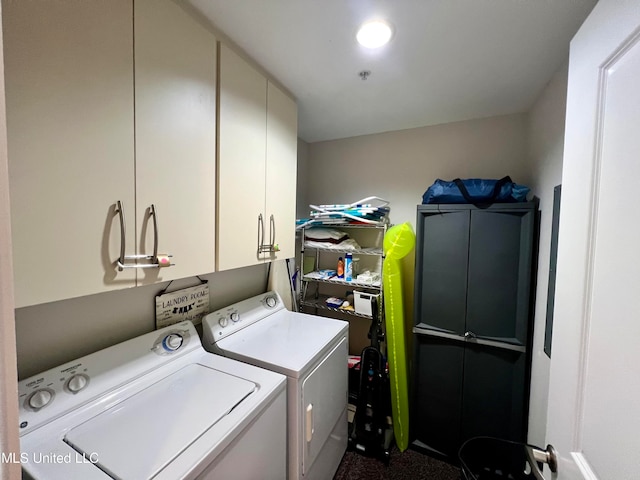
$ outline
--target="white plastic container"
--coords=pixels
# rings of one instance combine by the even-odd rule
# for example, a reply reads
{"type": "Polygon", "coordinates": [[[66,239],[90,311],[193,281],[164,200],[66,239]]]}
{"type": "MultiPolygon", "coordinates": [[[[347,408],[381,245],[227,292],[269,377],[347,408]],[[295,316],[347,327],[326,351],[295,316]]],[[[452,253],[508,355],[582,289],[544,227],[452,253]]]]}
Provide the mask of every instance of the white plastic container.
{"type": "Polygon", "coordinates": [[[353,293],[354,297],[354,309],[356,313],[372,316],[371,303],[372,298],[377,298],[377,304],[379,305],[380,294],[375,294],[358,291],[354,289],[353,293]]]}

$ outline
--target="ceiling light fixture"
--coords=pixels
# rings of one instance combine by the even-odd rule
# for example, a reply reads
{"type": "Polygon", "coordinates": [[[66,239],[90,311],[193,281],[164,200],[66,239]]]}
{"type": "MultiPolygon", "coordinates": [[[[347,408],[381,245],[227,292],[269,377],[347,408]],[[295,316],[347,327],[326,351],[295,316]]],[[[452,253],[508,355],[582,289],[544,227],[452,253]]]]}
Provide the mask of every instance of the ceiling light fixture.
{"type": "Polygon", "coordinates": [[[388,43],[392,35],[392,30],[389,24],[380,20],[367,22],[360,27],[356,36],[358,42],[366,48],[378,48],[388,43]]]}

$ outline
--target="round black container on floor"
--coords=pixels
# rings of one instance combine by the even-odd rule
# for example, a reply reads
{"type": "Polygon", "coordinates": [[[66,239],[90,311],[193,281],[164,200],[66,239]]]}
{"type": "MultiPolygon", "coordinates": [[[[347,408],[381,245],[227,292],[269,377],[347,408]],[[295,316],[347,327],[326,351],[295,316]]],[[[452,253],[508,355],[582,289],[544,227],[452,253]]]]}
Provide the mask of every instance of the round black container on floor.
{"type": "MultiPolygon", "coordinates": [[[[491,437],[476,437],[468,440],[461,446],[458,455],[465,480],[535,480],[536,477],[531,469],[537,467],[529,463],[526,449],[528,445],[521,443],[509,441],[491,437]]],[[[543,465],[539,465],[540,470],[543,465]]]]}

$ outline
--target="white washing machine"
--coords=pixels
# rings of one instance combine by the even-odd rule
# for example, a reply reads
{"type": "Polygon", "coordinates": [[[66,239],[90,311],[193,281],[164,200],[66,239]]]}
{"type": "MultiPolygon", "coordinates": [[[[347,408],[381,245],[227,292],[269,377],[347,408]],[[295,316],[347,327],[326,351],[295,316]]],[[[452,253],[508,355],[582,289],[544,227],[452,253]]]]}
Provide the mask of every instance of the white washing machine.
{"type": "Polygon", "coordinates": [[[286,474],[286,378],[282,375],[206,352],[192,324],[184,322],[133,339],[65,364],[19,382],[21,462],[25,478],[42,479],[123,479],[134,480],[157,479],[263,479],[282,480],[286,474]]]}
{"type": "Polygon", "coordinates": [[[276,292],[267,292],[209,314],[203,319],[203,344],[207,350],[287,375],[288,480],[307,479],[327,480],[334,476],[347,446],[347,414],[348,388],[347,384],[348,322],[295,312],[287,311],[276,292]]]}

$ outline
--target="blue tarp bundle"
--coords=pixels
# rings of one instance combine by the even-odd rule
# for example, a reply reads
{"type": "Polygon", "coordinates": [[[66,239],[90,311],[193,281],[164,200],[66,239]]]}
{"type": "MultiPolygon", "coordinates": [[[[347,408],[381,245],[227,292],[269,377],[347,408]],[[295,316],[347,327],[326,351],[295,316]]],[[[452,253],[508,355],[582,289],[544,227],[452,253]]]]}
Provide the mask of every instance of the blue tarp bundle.
{"type": "Polygon", "coordinates": [[[423,204],[469,203],[476,205],[506,202],[524,202],[530,189],[523,185],[512,182],[510,177],[506,176],[501,179],[456,179],[449,181],[438,179],[423,193],[423,204]]]}

